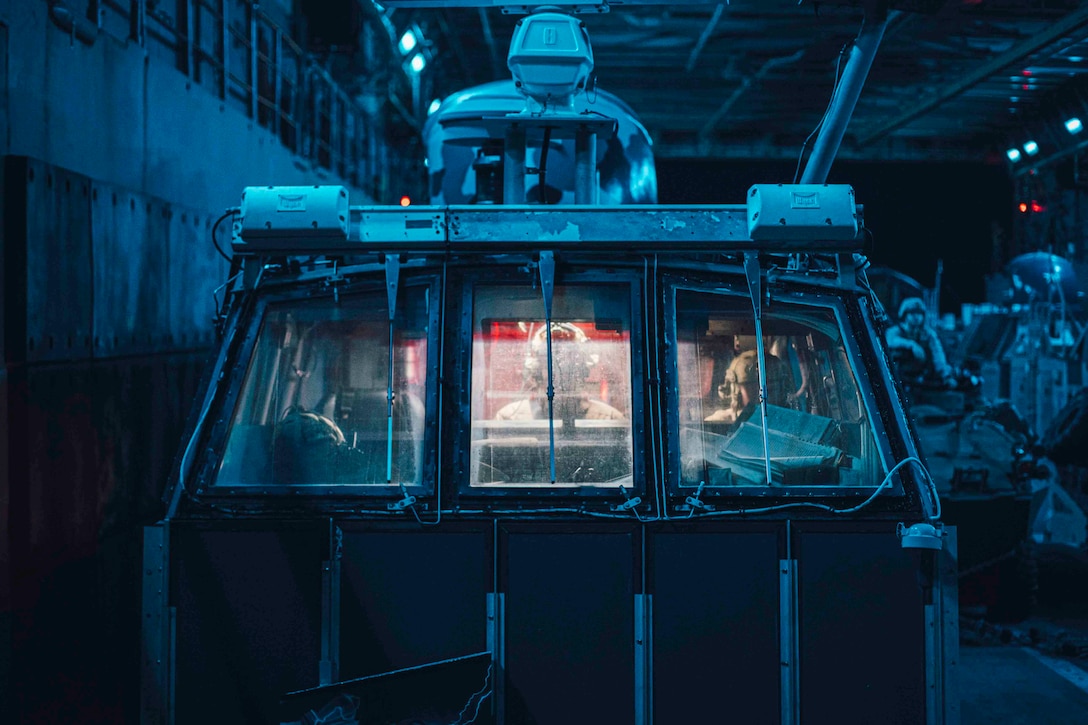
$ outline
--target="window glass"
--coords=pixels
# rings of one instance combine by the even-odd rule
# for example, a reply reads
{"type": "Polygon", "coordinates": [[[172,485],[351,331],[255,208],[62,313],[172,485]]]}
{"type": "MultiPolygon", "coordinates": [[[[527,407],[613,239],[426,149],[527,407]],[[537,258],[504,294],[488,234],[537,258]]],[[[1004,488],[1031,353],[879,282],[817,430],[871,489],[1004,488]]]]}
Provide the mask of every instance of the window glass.
{"type": "Polygon", "coordinates": [[[474,296],[471,420],[471,486],[630,486],[632,479],[630,295],[629,286],[601,284],[592,286],[555,286],[551,321],[551,383],[554,394],[549,402],[548,330],[540,287],[504,286],[477,286],[474,296]]]}
{"type": "Polygon", "coordinates": [[[427,289],[402,288],[393,330],[392,381],[390,377],[390,330],[386,292],[341,297],[339,303],[329,300],[276,304],[266,311],[233,418],[217,485],[291,485],[416,484],[421,483],[427,353],[427,289]],[[391,381],[393,396],[390,406],[388,390],[391,381]]]}
{"type": "Polygon", "coordinates": [[[750,299],[678,289],[676,298],[679,410],[680,486],[763,486],[767,483],[765,445],[769,448],[771,485],[857,487],[878,485],[882,476],[880,459],[839,325],[832,308],[774,303],[764,310],[762,331],[766,362],[767,436],[765,441],[759,397],[759,369],[754,319],[750,299]]]}

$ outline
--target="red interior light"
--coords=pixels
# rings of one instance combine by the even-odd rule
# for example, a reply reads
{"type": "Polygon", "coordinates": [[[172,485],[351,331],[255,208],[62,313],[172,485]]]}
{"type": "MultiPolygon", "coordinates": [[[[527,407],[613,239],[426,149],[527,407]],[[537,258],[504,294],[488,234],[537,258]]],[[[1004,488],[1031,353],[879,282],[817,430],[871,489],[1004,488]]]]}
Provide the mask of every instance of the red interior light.
{"type": "Polygon", "coordinates": [[[405,207],[409,206],[411,204],[411,200],[409,196],[405,195],[400,198],[400,206],[405,207]]]}
{"type": "Polygon", "coordinates": [[[1018,206],[1020,212],[1025,213],[1028,211],[1028,204],[1025,202],[1020,202],[1018,206]]]}

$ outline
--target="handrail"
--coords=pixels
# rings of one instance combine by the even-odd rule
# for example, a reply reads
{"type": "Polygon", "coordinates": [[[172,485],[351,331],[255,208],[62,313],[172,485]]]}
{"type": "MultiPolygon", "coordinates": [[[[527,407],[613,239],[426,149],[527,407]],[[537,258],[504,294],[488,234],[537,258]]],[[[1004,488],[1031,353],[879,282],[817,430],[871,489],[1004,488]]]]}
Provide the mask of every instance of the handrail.
{"type": "MultiPolygon", "coordinates": [[[[175,55],[177,69],[188,76],[193,83],[205,86],[225,103],[234,103],[258,124],[272,132],[284,147],[307,159],[317,168],[325,168],[378,200],[380,190],[387,188],[390,165],[377,157],[380,147],[389,145],[371,143],[368,137],[384,125],[353,99],[335,79],[270,17],[249,0],[188,0],[175,4],[152,4],[147,0],[97,0],[98,30],[119,35],[118,27],[126,27],[124,39],[144,47],[156,45],[175,55]]],[[[399,152],[387,147],[379,151],[385,156],[399,152]]]]}

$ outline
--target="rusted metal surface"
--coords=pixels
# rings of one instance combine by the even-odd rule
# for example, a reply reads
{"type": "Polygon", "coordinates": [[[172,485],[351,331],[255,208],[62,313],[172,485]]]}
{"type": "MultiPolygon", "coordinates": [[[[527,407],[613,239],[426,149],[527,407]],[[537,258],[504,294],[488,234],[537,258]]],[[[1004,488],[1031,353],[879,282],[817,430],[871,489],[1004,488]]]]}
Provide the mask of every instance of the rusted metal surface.
{"type": "Polygon", "coordinates": [[[25,366],[9,370],[8,404],[1,427],[12,457],[6,473],[10,487],[10,539],[12,559],[12,690],[16,698],[13,710],[28,722],[51,721],[62,710],[81,722],[92,712],[103,713],[102,722],[136,722],[140,617],[140,547],[143,525],[154,522],[161,513],[161,489],[169,474],[207,355],[203,352],[119,358],[109,360],[25,366]]]}

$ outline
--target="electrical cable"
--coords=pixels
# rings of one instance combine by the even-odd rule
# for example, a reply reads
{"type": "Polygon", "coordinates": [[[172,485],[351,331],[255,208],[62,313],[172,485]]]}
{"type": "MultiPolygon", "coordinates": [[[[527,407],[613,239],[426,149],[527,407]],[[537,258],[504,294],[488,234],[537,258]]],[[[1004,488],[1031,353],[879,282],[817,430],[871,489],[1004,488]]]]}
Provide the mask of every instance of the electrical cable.
{"type": "Polygon", "coordinates": [[[892,477],[899,469],[908,464],[913,463],[923,472],[928,483],[935,506],[935,513],[928,516],[931,521],[939,520],[941,513],[940,501],[935,483],[924,464],[917,457],[911,456],[898,462],[886,475],[881,483],[871,495],[864,501],[856,506],[845,509],[837,509],[829,505],[812,502],[794,502],[772,506],[749,509],[740,509],[708,512],[700,514],[700,518],[707,517],[741,515],[773,512],[793,508],[814,508],[836,514],[854,513],[870,505],[884,489],[890,487],[892,477]]]}
{"type": "Polygon", "coordinates": [[[219,226],[225,219],[234,215],[240,211],[236,208],[229,208],[223,215],[219,217],[213,225],[211,232],[211,240],[217,252],[229,263],[233,263],[233,258],[227,255],[220,246],[217,240],[216,233],[219,226]]]}
{"type": "Polygon", "coordinates": [[[490,663],[488,668],[483,686],[469,697],[465,705],[460,712],[454,725],[460,725],[472,702],[475,698],[479,697],[474,715],[465,725],[471,725],[476,719],[479,713],[480,704],[490,695],[489,684],[494,664],[490,663]]]}
{"type": "Polygon", "coordinates": [[[813,130],[805,140],[802,145],[794,175],[793,182],[794,184],[798,183],[802,163],[807,145],[818,132],[825,122],[832,107],[840,86],[841,81],[840,70],[842,58],[854,41],[849,41],[843,45],[837,57],[835,71],[835,79],[828,104],[821,118],[813,130]]]}

